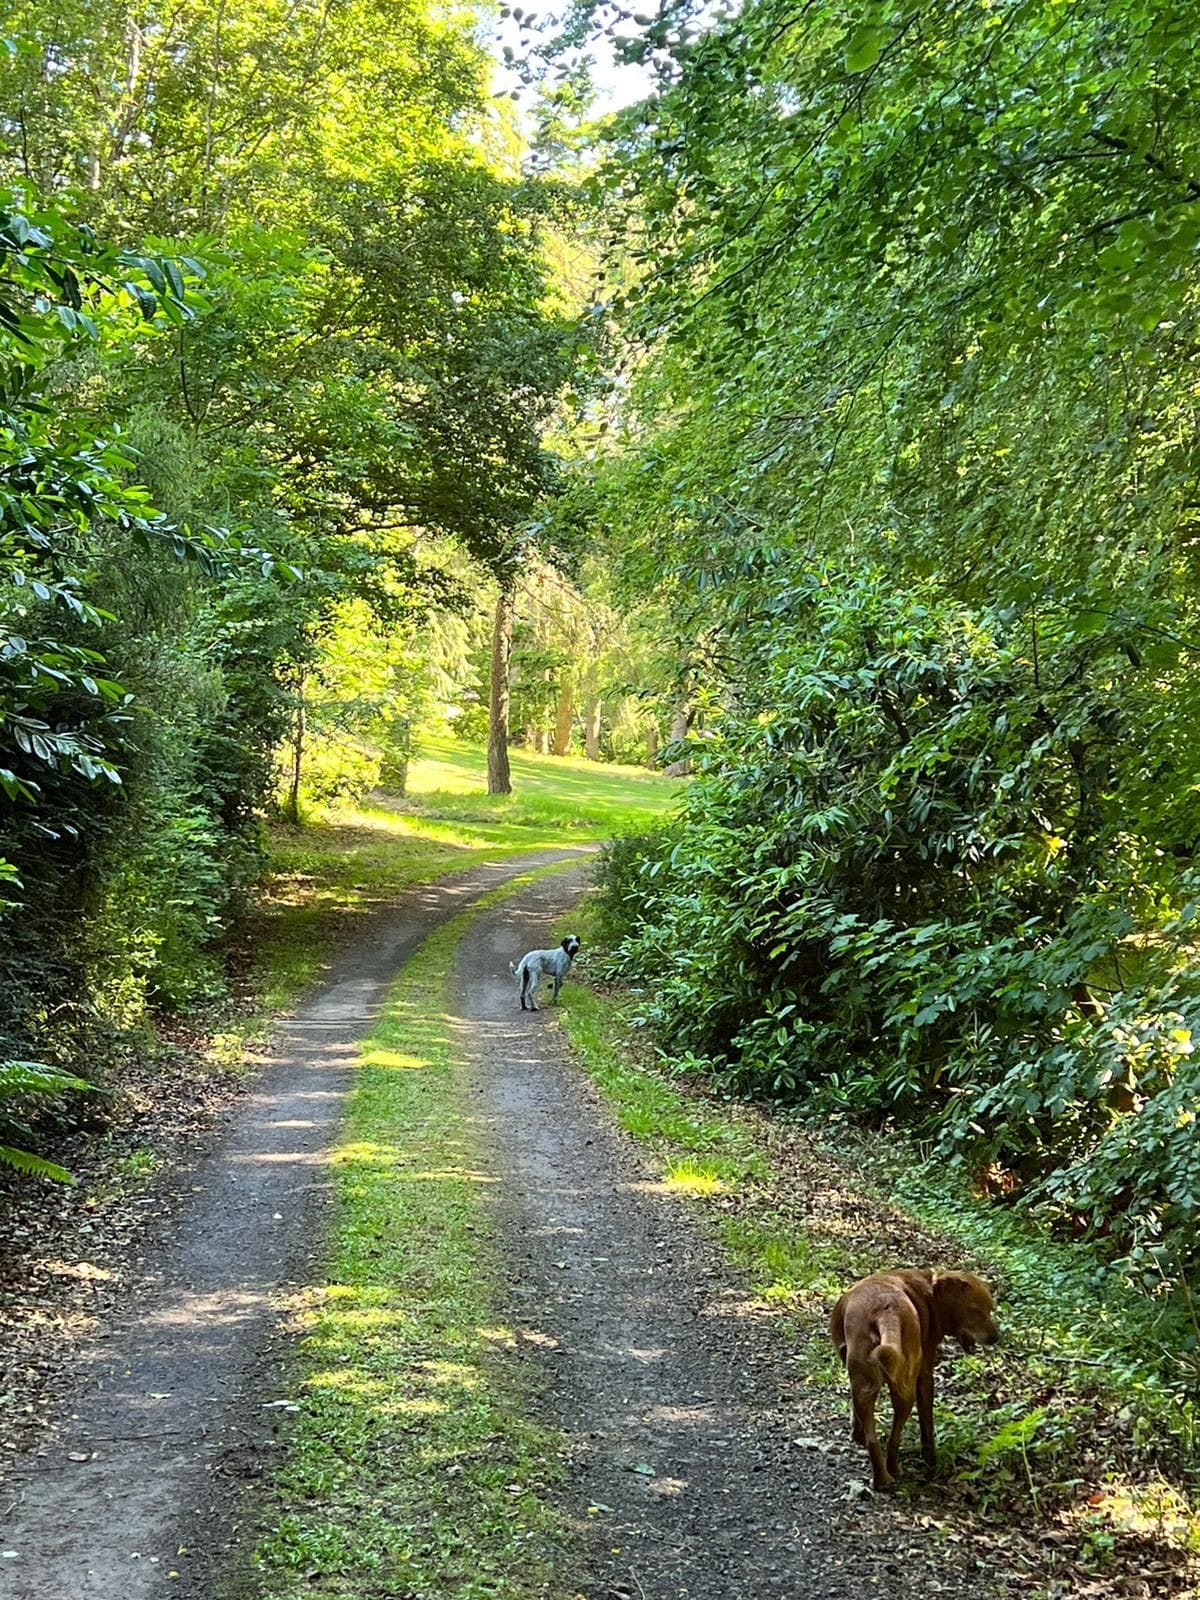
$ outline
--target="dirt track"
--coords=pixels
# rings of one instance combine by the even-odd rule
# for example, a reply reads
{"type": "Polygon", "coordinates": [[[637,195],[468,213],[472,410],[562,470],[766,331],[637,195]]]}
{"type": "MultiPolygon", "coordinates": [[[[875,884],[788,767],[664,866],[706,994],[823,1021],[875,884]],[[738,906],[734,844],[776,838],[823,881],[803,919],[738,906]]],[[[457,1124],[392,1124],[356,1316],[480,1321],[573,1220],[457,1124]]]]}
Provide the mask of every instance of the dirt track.
{"type": "MultiPolygon", "coordinates": [[[[579,1534],[581,1591],[591,1600],[739,1600],[784,1594],[805,1600],[987,1595],[989,1575],[967,1549],[917,1531],[899,1507],[858,1497],[851,1485],[866,1469],[846,1437],[845,1408],[804,1389],[785,1344],[673,1196],[654,1183],[636,1146],[616,1128],[590,1083],[568,1059],[552,1013],[521,1014],[506,966],[512,955],[545,942],[583,884],[583,868],[538,881],[480,917],[462,944],[456,969],[458,1037],[474,1068],[470,1087],[480,1158],[499,1182],[488,1190],[501,1258],[507,1263],[507,1318],[518,1331],[527,1386],[545,1420],[566,1435],[569,1465],[563,1510],[579,1534]]],[[[216,1600],[247,1556],[242,1530],[257,1477],[270,1474],[284,1413],[273,1408],[289,1349],[278,1333],[278,1300],[310,1277],[322,1254],[325,1154],[336,1133],[358,1041],[367,1031],[392,977],[422,939],[489,887],[555,854],[494,865],[411,893],[341,960],[318,996],[280,1033],[275,1061],[212,1150],[185,1179],[186,1195],[123,1324],[97,1344],[60,1444],[23,1471],[0,1535],[0,1591],[5,1600],[216,1600]]]]}
{"type": "Polygon", "coordinates": [[[496,1183],[488,1188],[503,1259],[509,1264],[509,1317],[524,1351],[528,1381],[549,1422],[566,1434],[571,1457],[566,1510],[587,1550],[587,1600],[743,1600],[788,1595],[800,1600],[863,1600],[864,1596],[986,1595],[990,1584],[970,1552],[913,1530],[911,1517],[886,1502],[861,1498],[853,1485],[866,1473],[865,1455],[848,1442],[846,1408],[802,1386],[783,1340],[696,1229],[679,1199],[654,1182],[633,1142],[616,1128],[588,1080],[567,1059],[551,1012],[520,1013],[505,968],[512,951],[546,943],[581,883],[574,870],[530,886],[504,905],[484,913],[461,948],[457,972],[461,1044],[473,1063],[479,1150],[496,1183]]]}
{"type": "Polygon", "coordinates": [[[207,1154],[185,1178],[183,1197],[126,1305],[124,1319],[93,1345],[74,1404],[56,1446],[17,1472],[0,1525],[0,1596],[7,1600],[146,1600],[161,1594],[211,1600],[218,1575],[238,1542],[237,1512],[243,1486],[264,1471],[280,1413],[269,1406],[286,1345],[278,1339],[277,1300],[309,1278],[309,1266],[320,1254],[328,1183],[324,1160],[340,1121],[358,1040],[366,1033],[396,971],[426,936],[486,890],[528,868],[569,854],[557,851],[493,864],[411,891],[340,958],[316,997],[279,1031],[272,1063],[207,1154]]]}

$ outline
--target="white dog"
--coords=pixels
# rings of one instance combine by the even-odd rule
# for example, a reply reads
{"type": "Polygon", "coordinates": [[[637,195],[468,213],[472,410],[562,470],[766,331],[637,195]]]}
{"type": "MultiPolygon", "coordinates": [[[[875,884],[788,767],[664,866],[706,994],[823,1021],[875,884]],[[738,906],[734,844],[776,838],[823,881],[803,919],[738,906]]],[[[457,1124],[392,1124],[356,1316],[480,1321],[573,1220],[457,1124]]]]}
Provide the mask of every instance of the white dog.
{"type": "Polygon", "coordinates": [[[553,982],[553,999],[557,1000],[562,984],[581,945],[580,938],[570,934],[557,948],[535,950],[527,953],[517,965],[510,962],[510,971],[518,979],[520,987],[521,1009],[537,1011],[536,996],[542,977],[549,976],[553,982]]]}

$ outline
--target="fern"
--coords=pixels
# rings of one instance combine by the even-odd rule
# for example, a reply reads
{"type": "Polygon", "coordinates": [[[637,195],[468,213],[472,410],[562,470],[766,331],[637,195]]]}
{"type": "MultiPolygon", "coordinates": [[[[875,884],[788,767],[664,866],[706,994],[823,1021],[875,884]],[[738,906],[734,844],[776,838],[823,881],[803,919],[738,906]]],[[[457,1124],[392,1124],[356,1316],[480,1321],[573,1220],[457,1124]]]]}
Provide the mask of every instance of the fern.
{"type": "Polygon", "coordinates": [[[977,1457],[979,1465],[986,1465],[997,1456],[1004,1457],[1017,1450],[1023,1457],[1030,1443],[1041,1428],[1047,1414],[1045,1407],[1039,1407],[1022,1416],[1005,1422],[978,1450],[977,1457]]]}
{"type": "MultiPolygon", "coordinates": [[[[7,1101],[17,1100],[28,1095],[90,1092],[93,1086],[82,1078],[58,1068],[34,1061],[9,1060],[0,1061],[0,1109],[7,1101]]],[[[60,1165],[17,1147],[0,1144],[0,1163],[24,1174],[63,1183],[73,1183],[72,1175],[60,1165]]],[[[6,1121],[0,1110],[0,1127],[6,1121]]]]}
{"type": "Polygon", "coordinates": [[[45,1178],[57,1182],[70,1184],[75,1181],[70,1173],[61,1166],[30,1153],[10,1146],[0,1145],[0,1164],[6,1165],[24,1174],[45,1178]]]}
{"type": "Polygon", "coordinates": [[[91,1090],[93,1086],[86,1081],[61,1069],[35,1061],[0,1061],[0,1101],[16,1094],[38,1093],[83,1092],[91,1090]]]}

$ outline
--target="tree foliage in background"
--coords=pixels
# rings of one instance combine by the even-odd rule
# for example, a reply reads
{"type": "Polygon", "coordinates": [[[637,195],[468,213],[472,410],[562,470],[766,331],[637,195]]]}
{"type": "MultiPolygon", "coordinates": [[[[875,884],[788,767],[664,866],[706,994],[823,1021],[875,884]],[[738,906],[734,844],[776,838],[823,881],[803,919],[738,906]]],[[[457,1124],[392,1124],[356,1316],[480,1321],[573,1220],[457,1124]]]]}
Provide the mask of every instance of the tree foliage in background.
{"type": "Polygon", "coordinates": [[[1200,125],[1192,93],[1200,50],[1189,7],[1116,0],[1085,8],[1035,0],[972,8],[919,0],[860,5],[751,0],[716,17],[684,4],[639,24],[596,9],[655,74],[656,94],[612,122],[598,179],[616,224],[612,299],[629,351],[616,433],[580,494],[599,509],[629,588],[663,609],[664,635],[692,645],[689,668],[713,741],[686,819],[637,865],[628,849],[613,870],[617,908],[629,885],[630,965],[667,973],[659,1009],[669,1034],[743,1089],[896,1117],[945,1139],[990,1184],[1055,1203],[1176,1270],[1190,1250],[1200,1186],[1190,958],[1195,816],[1197,388],[1200,125]]]}
{"type": "Polygon", "coordinates": [[[5,814],[0,845],[15,877],[1,975],[0,1036],[13,1057],[61,1065],[104,1059],[147,1009],[193,1008],[221,995],[226,936],[262,869],[261,820],[305,704],[343,753],[314,778],[329,791],[366,781],[362,750],[382,729],[396,748],[403,705],[421,701],[420,631],[458,590],[420,546],[445,539],[494,568],[553,478],[541,436],[577,353],[565,306],[550,293],[544,238],[566,203],[562,187],[526,178],[516,137],[490,100],[489,65],[470,18],[427,4],[358,0],[337,8],[210,3],[150,8],[87,1],[54,10],[20,5],[6,15],[0,65],[0,180],[22,188],[0,221],[1,555],[7,577],[1,670],[5,814]],[[371,659],[350,660],[353,632],[380,642],[371,659]]]}

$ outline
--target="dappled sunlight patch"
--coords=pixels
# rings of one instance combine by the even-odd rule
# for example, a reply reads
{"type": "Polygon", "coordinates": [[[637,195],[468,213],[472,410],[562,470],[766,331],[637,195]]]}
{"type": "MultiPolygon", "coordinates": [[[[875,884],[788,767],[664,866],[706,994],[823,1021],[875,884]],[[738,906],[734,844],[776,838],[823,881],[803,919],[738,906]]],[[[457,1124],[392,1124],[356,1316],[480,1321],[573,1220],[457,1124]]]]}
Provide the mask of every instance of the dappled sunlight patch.
{"type": "Polygon", "coordinates": [[[1113,1480],[1098,1488],[1060,1513],[1058,1520],[1065,1525],[1079,1527],[1086,1535],[1104,1527],[1112,1533],[1153,1540],[1183,1552],[1200,1553],[1200,1517],[1179,1490],[1163,1480],[1143,1484],[1113,1480]]]}
{"type": "Polygon", "coordinates": [[[295,1165],[305,1167],[320,1167],[330,1165],[332,1158],[328,1152],[322,1151],[260,1151],[241,1156],[230,1158],[232,1165],[295,1165]]]}
{"type": "Polygon", "coordinates": [[[733,1292],[715,1299],[705,1306],[701,1314],[704,1318],[725,1321],[748,1319],[761,1320],[779,1315],[779,1308],[768,1301],[763,1291],[752,1293],[733,1292]]]}
{"type": "Polygon", "coordinates": [[[483,1376],[477,1367],[465,1362],[456,1362],[440,1358],[432,1358],[419,1363],[419,1371],[434,1387],[452,1386],[465,1390],[479,1389],[483,1382],[483,1376]]]}
{"type": "Polygon", "coordinates": [[[367,1292],[360,1286],[342,1282],[323,1286],[319,1291],[322,1298],[335,1302],[350,1300],[356,1301],[364,1298],[367,1292]]]}
{"type": "Polygon", "coordinates": [[[671,1192],[665,1181],[661,1179],[639,1179],[625,1182],[616,1186],[619,1191],[649,1196],[663,1196],[671,1192]]]}
{"type": "Polygon", "coordinates": [[[392,1398],[378,1408],[378,1416],[416,1417],[429,1418],[445,1414],[448,1408],[448,1402],[428,1397],[411,1396],[406,1398],[392,1398]]]}
{"type": "Polygon", "coordinates": [[[448,1167],[406,1172],[404,1176],[407,1181],[458,1181],[481,1185],[492,1185],[500,1183],[500,1179],[494,1175],[467,1167],[446,1166],[448,1167]]]}
{"type": "Polygon", "coordinates": [[[707,1197],[728,1192],[729,1185],[706,1164],[685,1160],[668,1166],[663,1185],[669,1191],[678,1191],[698,1197],[707,1197]]]}
{"type": "Polygon", "coordinates": [[[719,1419],[718,1415],[711,1406],[703,1405],[684,1407],[666,1404],[659,1404],[650,1407],[645,1414],[645,1422],[665,1424],[673,1428],[709,1428],[715,1425],[719,1419]]]}
{"type": "Polygon", "coordinates": [[[482,1327],[477,1330],[478,1336],[481,1342],[509,1352],[516,1350],[518,1341],[515,1332],[508,1326],[495,1326],[493,1327],[482,1327]]]}
{"type": "Polygon", "coordinates": [[[202,1327],[206,1329],[226,1326],[259,1317],[268,1301],[267,1294],[249,1290],[232,1289],[204,1295],[190,1295],[164,1307],[145,1318],[148,1324],[176,1328],[202,1327]]]}
{"type": "Polygon", "coordinates": [[[340,1145],[329,1157],[329,1164],[334,1167],[349,1167],[359,1165],[374,1167],[400,1165],[404,1159],[398,1146],[367,1140],[360,1140],[340,1145]]]}
{"type": "Polygon", "coordinates": [[[361,1367],[345,1365],[312,1372],[306,1379],[305,1386],[311,1393],[323,1393],[346,1394],[355,1399],[383,1397],[388,1391],[388,1386],[383,1379],[370,1377],[361,1367]]]}
{"type": "Polygon", "coordinates": [[[352,1310],[344,1309],[329,1313],[329,1320],[332,1326],[328,1341],[336,1344],[343,1336],[353,1342],[356,1336],[391,1329],[414,1326],[418,1320],[414,1312],[396,1307],[383,1305],[352,1310]]]}
{"type": "Polygon", "coordinates": [[[362,1065],[367,1068],[393,1070],[426,1070],[430,1065],[428,1059],[423,1057],[393,1049],[374,1048],[362,1055],[362,1065]]]}
{"type": "Polygon", "coordinates": [[[520,1342],[543,1351],[553,1351],[561,1348],[560,1341],[552,1336],[535,1329],[522,1329],[520,1336],[520,1342]]]}
{"type": "Polygon", "coordinates": [[[52,1258],[31,1258],[26,1270],[34,1275],[43,1272],[51,1276],[83,1282],[119,1282],[123,1275],[118,1270],[104,1267],[85,1261],[69,1262],[52,1258]]]}

